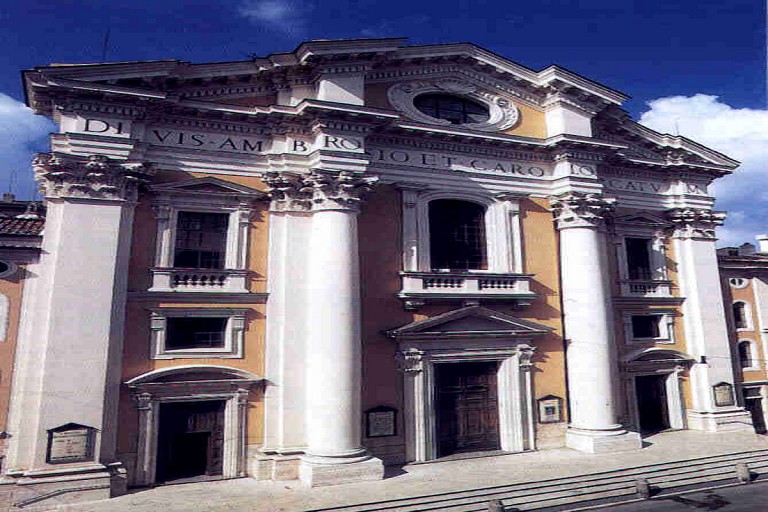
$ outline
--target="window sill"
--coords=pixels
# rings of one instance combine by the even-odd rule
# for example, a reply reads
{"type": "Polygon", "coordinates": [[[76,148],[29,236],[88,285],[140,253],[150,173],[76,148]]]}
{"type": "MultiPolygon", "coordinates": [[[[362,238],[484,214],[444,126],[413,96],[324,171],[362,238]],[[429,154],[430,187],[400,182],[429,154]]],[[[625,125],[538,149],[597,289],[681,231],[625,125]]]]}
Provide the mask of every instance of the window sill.
{"type": "Polygon", "coordinates": [[[232,269],[191,269],[154,267],[150,269],[152,276],[152,285],[148,292],[201,292],[224,293],[248,293],[247,282],[248,271],[232,269]]]}
{"type": "Polygon", "coordinates": [[[625,297],[671,297],[672,282],[665,280],[620,280],[621,295],[625,297]]]}
{"type": "Polygon", "coordinates": [[[463,271],[455,272],[431,271],[429,272],[400,272],[402,287],[397,297],[405,300],[406,309],[414,309],[424,304],[428,301],[465,301],[498,300],[510,301],[520,305],[528,305],[537,295],[529,289],[533,275],[529,274],[494,273],[486,271],[463,271]]]}

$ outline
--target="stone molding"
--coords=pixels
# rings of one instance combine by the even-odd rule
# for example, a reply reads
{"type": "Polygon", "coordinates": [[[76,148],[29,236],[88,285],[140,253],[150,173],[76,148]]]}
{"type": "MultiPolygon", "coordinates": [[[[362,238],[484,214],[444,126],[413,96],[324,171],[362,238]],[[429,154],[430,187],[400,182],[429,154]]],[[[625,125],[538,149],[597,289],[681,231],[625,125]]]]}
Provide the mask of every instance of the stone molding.
{"type": "Polygon", "coordinates": [[[376,176],[363,176],[355,173],[344,171],[339,172],[313,171],[307,174],[298,176],[292,176],[275,172],[268,172],[261,178],[268,187],[267,192],[272,199],[271,211],[293,211],[306,212],[328,210],[338,210],[357,211],[364,197],[380,179],[376,176]]]}
{"type": "Polygon", "coordinates": [[[39,183],[40,192],[47,198],[76,198],[137,201],[139,187],[149,181],[156,174],[152,167],[144,163],[115,160],[102,155],[79,156],[59,153],[40,153],[33,159],[35,178],[39,183]]]}
{"type": "Polygon", "coordinates": [[[666,211],[667,218],[673,225],[672,237],[682,239],[691,239],[716,240],[716,227],[723,225],[726,216],[725,212],[711,210],[700,208],[677,208],[666,211]]]}
{"type": "Polygon", "coordinates": [[[452,125],[448,120],[434,118],[421,112],[414,104],[414,99],[419,95],[432,92],[441,92],[463,96],[473,99],[488,107],[490,117],[486,122],[461,124],[462,128],[484,131],[501,131],[513,127],[520,119],[519,109],[509,100],[492,92],[482,90],[470,82],[459,79],[452,78],[439,80],[402,83],[390,87],[387,94],[391,104],[410,118],[423,123],[445,126],[452,125]]]}
{"type": "Polygon", "coordinates": [[[558,229],[577,228],[600,228],[607,214],[613,211],[615,207],[615,199],[609,198],[595,194],[576,192],[568,192],[557,196],[550,197],[550,202],[555,220],[558,229]]]}

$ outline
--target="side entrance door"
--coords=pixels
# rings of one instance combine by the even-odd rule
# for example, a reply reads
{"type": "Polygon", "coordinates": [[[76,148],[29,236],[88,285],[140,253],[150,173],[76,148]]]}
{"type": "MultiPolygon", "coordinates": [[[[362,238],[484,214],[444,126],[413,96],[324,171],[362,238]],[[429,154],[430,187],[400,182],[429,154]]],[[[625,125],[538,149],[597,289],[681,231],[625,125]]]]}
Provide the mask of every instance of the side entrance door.
{"type": "Polygon", "coordinates": [[[210,401],[175,402],[161,404],[158,444],[157,473],[157,483],[182,479],[221,476],[223,469],[224,400],[212,400],[210,401]]]}
{"type": "Polygon", "coordinates": [[[442,456],[466,452],[500,449],[498,413],[497,380],[498,361],[470,363],[449,363],[436,365],[436,389],[438,456],[442,456]]]}
{"type": "Polygon", "coordinates": [[[745,408],[750,412],[755,433],[760,434],[766,434],[766,425],[762,405],[762,398],[750,398],[745,398],[745,408]]]}
{"type": "Polygon", "coordinates": [[[668,413],[666,387],[666,375],[647,375],[635,377],[635,384],[640,426],[641,432],[647,434],[658,432],[670,428],[668,413]]]}

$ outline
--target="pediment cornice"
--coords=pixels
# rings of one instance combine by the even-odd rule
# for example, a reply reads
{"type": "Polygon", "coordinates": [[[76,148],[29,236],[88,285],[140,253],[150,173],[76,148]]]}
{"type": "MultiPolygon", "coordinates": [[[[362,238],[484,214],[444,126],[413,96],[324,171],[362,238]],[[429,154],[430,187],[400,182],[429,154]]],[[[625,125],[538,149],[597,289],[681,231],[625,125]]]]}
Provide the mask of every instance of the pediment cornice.
{"type": "Polygon", "coordinates": [[[443,339],[461,337],[481,338],[498,337],[516,337],[525,338],[542,335],[551,332],[552,328],[533,322],[521,319],[481,306],[470,306],[451,311],[423,320],[410,323],[386,332],[389,337],[396,339],[423,339],[438,338],[443,339]]]}

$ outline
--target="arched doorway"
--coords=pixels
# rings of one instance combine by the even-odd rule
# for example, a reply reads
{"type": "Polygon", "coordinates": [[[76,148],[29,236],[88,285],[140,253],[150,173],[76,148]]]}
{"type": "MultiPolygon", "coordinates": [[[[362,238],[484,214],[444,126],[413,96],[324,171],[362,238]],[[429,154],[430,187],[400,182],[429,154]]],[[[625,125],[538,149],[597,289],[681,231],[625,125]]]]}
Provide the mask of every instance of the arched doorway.
{"type": "Polygon", "coordinates": [[[248,401],[251,388],[263,379],[247,371],[222,366],[186,365],[152,371],[130,380],[126,384],[133,392],[139,414],[138,449],[134,474],[128,476],[132,485],[139,486],[194,479],[233,478],[245,476],[245,435],[248,401]]]}
{"type": "Polygon", "coordinates": [[[688,355],[674,350],[651,348],[628,354],[624,359],[624,381],[627,399],[628,423],[642,434],[648,435],[669,429],[682,429],[686,427],[680,383],[681,378],[687,371],[693,359],[688,355]]]}

